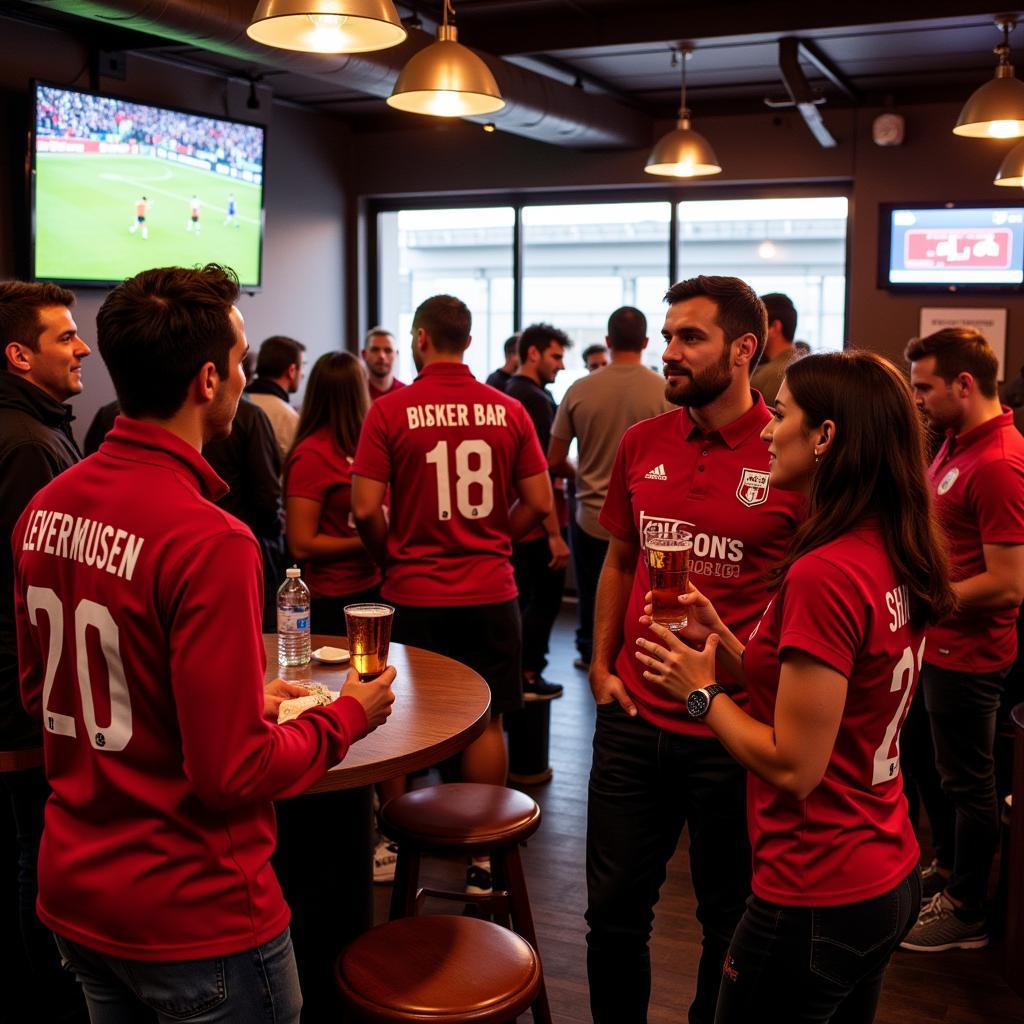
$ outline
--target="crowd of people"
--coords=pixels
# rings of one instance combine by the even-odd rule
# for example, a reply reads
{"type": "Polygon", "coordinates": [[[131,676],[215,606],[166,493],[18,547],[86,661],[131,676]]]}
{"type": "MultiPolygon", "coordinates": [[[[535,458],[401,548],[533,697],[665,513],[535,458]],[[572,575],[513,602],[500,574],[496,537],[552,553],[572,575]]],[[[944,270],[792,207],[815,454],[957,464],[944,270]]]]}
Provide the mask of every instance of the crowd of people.
{"type": "Polygon", "coordinates": [[[263,164],[263,130],[258,127],[139,104],[113,97],[101,96],[40,85],[38,89],[36,131],[39,137],[67,138],[113,142],[133,142],[143,145],[161,145],[187,155],[212,154],[221,162],[240,168],[263,164]]]}
{"type": "MultiPolygon", "coordinates": [[[[302,690],[281,680],[264,685],[262,630],[273,629],[274,589],[291,559],[303,563],[315,633],[343,633],[345,604],[380,599],[395,607],[394,639],[463,661],[491,687],[491,723],[460,757],[463,780],[505,785],[509,767],[502,718],[528,702],[557,700],[563,685],[546,677],[549,639],[572,560],[578,595],[577,651],[597,705],[588,798],[586,948],[592,1018],[599,1024],[644,1022],[651,988],[650,938],[661,885],[685,827],[702,945],[689,1021],[872,1021],[892,953],[972,949],[988,943],[987,896],[999,825],[992,742],[1017,650],[1016,623],[1024,592],[1024,441],[997,393],[998,361],[981,333],[952,327],[908,344],[905,368],[866,350],[804,355],[793,344],[798,314],[786,295],[759,296],[739,278],[702,276],[674,284],[665,295],[663,375],[642,365],[649,332],[643,312],[627,305],[610,313],[605,342],[581,353],[587,372],[557,405],[549,391],[573,343],[554,324],[533,323],[504,344],[505,364],[480,383],[464,363],[473,317],[459,298],[438,294],[412,316],[413,384],[395,379],[396,338],[382,326],[368,331],[359,355],[332,350],[313,362],[298,409],[305,346],[282,334],[264,340],[247,384],[248,345],[231,272],[215,267],[145,271],[112,291],[97,316],[97,343],[118,395],[91,426],[82,459],[68,424],[89,347],[77,334],[71,293],[51,285],[0,284],[0,426],[5,595],[0,610],[0,775],[20,841],[19,905],[27,955],[56,1020],[85,1020],[81,996],[59,969],[51,931],[97,1022],[215,1010],[200,1019],[297,1021],[301,1003],[285,903],[269,860],[276,841],[272,801],[300,793],[391,713],[393,668],[367,685],[350,676],[338,700],[277,727],[276,706],[302,690]],[[686,620],[675,632],[654,621],[645,540],[682,530],[689,534],[690,586],[676,597],[686,620]],[[930,820],[935,856],[923,865],[916,829],[921,806],[930,820]]],[[[490,890],[490,864],[482,857],[467,866],[467,892],[490,890]]],[[[381,844],[374,876],[387,879],[395,857],[381,844]]]]}

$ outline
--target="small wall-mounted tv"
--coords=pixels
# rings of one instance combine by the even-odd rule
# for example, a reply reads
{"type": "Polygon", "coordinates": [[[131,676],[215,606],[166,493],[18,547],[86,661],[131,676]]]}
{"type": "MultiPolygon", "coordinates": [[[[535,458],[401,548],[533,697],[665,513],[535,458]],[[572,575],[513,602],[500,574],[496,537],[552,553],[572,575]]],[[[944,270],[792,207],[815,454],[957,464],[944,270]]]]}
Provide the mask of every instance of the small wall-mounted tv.
{"type": "Polygon", "coordinates": [[[1024,206],[1023,202],[997,205],[985,203],[882,204],[880,212],[878,287],[887,289],[921,291],[994,291],[1019,289],[1024,281],[1024,206]]]}
{"type": "Polygon", "coordinates": [[[112,285],[144,269],[157,266],[220,263],[232,267],[247,290],[261,286],[265,149],[265,127],[140,103],[36,82],[33,87],[30,181],[32,222],[31,277],[77,286],[112,285]]]}

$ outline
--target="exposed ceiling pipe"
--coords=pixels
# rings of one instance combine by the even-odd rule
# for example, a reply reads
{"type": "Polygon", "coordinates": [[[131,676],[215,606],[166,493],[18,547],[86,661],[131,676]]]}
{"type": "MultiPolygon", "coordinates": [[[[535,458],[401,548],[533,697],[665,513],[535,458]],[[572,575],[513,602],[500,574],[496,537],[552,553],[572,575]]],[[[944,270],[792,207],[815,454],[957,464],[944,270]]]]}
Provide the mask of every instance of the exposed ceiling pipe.
{"type": "MultiPolygon", "coordinates": [[[[338,88],[384,98],[390,93],[401,68],[413,54],[435,41],[432,35],[413,29],[403,45],[372,53],[338,57],[297,53],[266,47],[251,41],[245,33],[256,0],[86,0],[29,0],[37,6],[131,30],[335,84],[338,88]]],[[[604,96],[590,94],[484,53],[478,53],[494,74],[507,106],[499,112],[472,120],[493,122],[500,130],[548,143],[579,148],[643,148],[651,145],[653,119],[604,96]]]]}

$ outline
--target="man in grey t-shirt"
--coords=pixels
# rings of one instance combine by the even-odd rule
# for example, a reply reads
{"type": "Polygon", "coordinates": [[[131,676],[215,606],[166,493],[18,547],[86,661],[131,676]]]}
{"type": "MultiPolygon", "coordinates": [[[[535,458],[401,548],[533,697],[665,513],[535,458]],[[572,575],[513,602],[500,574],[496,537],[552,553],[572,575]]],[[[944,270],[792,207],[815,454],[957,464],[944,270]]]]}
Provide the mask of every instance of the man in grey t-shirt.
{"type": "Polygon", "coordinates": [[[576,516],[570,523],[570,541],[578,592],[577,667],[589,668],[593,642],[593,628],[596,587],[610,538],[598,520],[605,498],[614,460],[623,433],[635,423],[673,409],[665,397],[665,383],[662,376],[642,365],[642,353],[648,342],[646,317],[635,307],[622,307],[609,316],[606,340],[611,351],[610,365],[575,382],[566,393],[552,425],[548,456],[550,469],[556,475],[576,478],[576,516]],[[572,438],[578,438],[578,464],[575,469],[567,459],[572,438]]]}

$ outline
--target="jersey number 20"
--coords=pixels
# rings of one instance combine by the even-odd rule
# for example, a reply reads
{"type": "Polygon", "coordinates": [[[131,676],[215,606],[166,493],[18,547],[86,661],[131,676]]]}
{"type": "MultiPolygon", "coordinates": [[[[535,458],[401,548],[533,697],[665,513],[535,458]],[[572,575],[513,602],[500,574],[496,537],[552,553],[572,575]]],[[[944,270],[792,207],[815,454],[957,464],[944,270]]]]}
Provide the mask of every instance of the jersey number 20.
{"type": "MultiPolygon", "coordinates": [[[[455,449],[456,487],[456,504],[460,514],[467,519],[479,519],[488,516],[493,509],[494,489],[491,477],[492,465],[492,452],[488,443],[482,440],[463,440],[455,449]],[[471,488],[475,483],[479,488],[479,501],[474,503],[471,499],[471,488]],[[470,465],[475,456],[476,467],[470,465]]],[[[425,455],[426,463],[435,465],[437,482],[438,518],[442,520],[450,520],[452,516],[451,490],[449,472],[449,446],[447,441],[441,440],[425,455]]]]}

